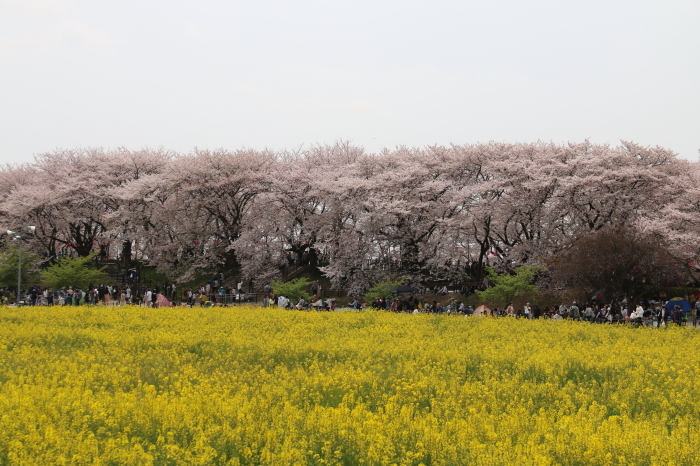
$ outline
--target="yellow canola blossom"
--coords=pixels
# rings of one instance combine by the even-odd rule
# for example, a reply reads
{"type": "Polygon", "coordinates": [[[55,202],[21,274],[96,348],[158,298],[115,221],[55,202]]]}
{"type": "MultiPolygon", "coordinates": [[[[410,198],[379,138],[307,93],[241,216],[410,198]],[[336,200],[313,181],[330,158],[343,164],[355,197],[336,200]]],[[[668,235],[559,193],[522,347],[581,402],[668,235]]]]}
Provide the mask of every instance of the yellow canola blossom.
{"type": "Polygon", "coordinates": [[[690,328],[651,329],[578,323],[363,312],[311,313],[249,307],[148,309],[139,307],[58,307],[50,308],[5,308],[0,311],[0,465],[432,465],[700,465],[700,364],[700,333],[690,328]]]}

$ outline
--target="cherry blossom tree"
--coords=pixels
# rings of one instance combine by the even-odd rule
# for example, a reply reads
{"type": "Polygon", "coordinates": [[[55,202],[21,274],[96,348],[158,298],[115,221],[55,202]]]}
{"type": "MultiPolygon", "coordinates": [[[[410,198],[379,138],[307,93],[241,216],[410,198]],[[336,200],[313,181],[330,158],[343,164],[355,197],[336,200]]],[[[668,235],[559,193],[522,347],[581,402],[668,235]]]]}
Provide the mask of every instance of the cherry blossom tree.
{"type": "Polygon", "coordinates": [[[645,215],[649,205],[667,202],[670,171],[677,161],[667,152],[640,148],[629,143],[617,148],[585,142],[577,145],[559,146],[548,144],[491,145],[477,149],[484,154],[482,168],[485,173],[483,186],[478,186],[480,202],[464,213],[468,220],[460,224],[470,224],[472,241],[479,245],[480,258],[489,253],[501,259],[501,264],[507,268],[522,263],[543,263],[565,250],[578,235],[604,227],[623,225],[645,215]]]}
{"type": "Polygon", "coordinates": [[[338,247],[334,232],[343,221],[345,213],[355,199],[347,194],[348,171],[365,151],[347,142],[339,142],[333,145],[318,146],[305,150],[288,151],[278,154],[277,162],[267,178],[266,189],[259,195],[244,222],[244,228],[239,238],[232,246],[239,260],[243,274],[250,278],[256,278],[259,283],[266,283],[275,278],[290,264],[318,266],[320,261],[326,261],[332,249],[338,247]]]}
{"type": "Polygon", "coordinates": [[[243,150],[231,153],[223,150],[211,151],[197,150],[192,153],[173,157],[161,173],[151,174],[126,184],[114,193],[121,201],[121,209],[115,214],[117,228],[120,224],[119,219],[130,219],[121,223],[123,234],[133,236],[138,242],[138,252],[160,270],[179,280],[188,280],[198,269],[216,267],[235,260],[231,246],[240,235],[242,222],[258,193],[265,189],[276,156],[270,152],[260,152],[243,150]]]}
{"type": "Polygon", "coordinates": [[[668,198],[665,202],[650,204],[644,214],[635,223],[635,227],[642,232],[665,240],[666,248],[675,262],[687,268],[688,272],[697,280],[700,276],[700,270],[698,266],[698,259],[700,255],[700,163],[696,162],[676,161],[670,174],[665,191],[668,198]]]}
{"type": "Polygon", "coordinates": [[[87,256],[97,242],[103,240],[103,234],[106,230],[103,219],[106,209],[103,199],[96,190],[106,188],[105,184],[95,183],[93,178],[96,167],[104,160],[105,154],[101,149],[55,151],[51,153],[40,154],[35,157],[34,172],[30,182],[15,186],[4,200],[2,210],[7,213],[7,221],[16,228],[24,224],[32,224],[37,226],[36,237],[43,247],[45,254],[49,256],[55,256],[61,246],[65,246],[72,252],[80,256],[87,256]]]}
{"type": "Polygon", "coordinates": [[[6,223],[16,228],[24,224],[32,224],[37,226],[36,242],[40,243],[41,249],[46,257],[54,257],[60,254],[87,256],[93,250],[103,248],[110,240],[108,220],[109,214],[120,208],[113,190],[145,174],[154,173],[163,167],[170,155],[162,150],[132,152],[122,148],[110,151],[97,148],[93,149],[59,150],[37,155],[33,165],[9,171],[15,173],[20,172],[25,181],[9,187],[0,203],[6,223]]]}
{"type": "Polygon", "coordinates": [[[333,144],[280,152],[245,150],[196,150],[184,155],[163,150],[91,149],[59,150],[37,155],[34,163],[0,169],[0,219],[8,230],[31,224],[38,226],[34,247],[49,258],[61,253],[84,256],[110,242],[111,250],[129,259],[133,252],[176,280],[189,280],[198,270],[231,269],[261,285],[287,274],[290,263],[320,268],[335,286],[357,295],[379,280],[402,279],[409,284],[438,279],[459,281],[480,279],[487,264],[504,273],[522,265],[545,265],[557,261],[582,237],[607,229],[630,228],[665,240],[670,255],[693,267],[700,251],[700,170],[697,163],[681,161],[669,150],[624,142],[616,148],[605,144],[497,143],[388,149],[374,155],[343,141],[333,144]]]}

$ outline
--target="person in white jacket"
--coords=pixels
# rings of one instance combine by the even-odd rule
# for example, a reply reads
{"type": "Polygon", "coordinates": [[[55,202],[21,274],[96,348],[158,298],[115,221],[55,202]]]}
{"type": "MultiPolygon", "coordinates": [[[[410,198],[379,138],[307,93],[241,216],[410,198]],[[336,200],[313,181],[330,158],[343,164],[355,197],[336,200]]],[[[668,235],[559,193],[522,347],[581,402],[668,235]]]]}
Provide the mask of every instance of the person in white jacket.
{"type": "Polygon", "coordinates": [[[630,316],[630,322],[635,323],[639,323],[640,325],[643,321],[643,317],[644,311],[640,304],[630,316]]]}

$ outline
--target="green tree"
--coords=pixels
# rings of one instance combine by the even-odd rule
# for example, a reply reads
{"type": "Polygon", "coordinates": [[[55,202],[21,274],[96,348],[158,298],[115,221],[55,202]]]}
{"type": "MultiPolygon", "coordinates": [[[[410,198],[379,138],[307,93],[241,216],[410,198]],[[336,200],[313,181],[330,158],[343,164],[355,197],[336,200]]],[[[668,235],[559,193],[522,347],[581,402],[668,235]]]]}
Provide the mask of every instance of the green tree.
{"type": "Polygon", "coordinates": [[[536,291],[536,286],[532,283],[537,272],[548,270],[543,267],[535,266],[521,266],[514,269],[513,274],[508,274],[498,275],[492,268],[488,267],[487,272],[489,281],[494,285],[484,291],[478,292],[477,296],[484,301],[496,301],[501,302],[504,307],[511,303],[515,297],[524,292],[536,291]]]}
{"type": "Polygon", "coordinates": [[[57,288],[71,286],[76,287],[85,288],[90,284],[95,284],[109,280],[108,275],[104,273],[104,267],[100,269],[91,268],[91,264],[95,255],[92,253],[85,257],[66,257],[62,258],[55,264],[50,266],[41,272],[41,281],[43,285],[57,288]]]}
{"type": "Polygon", "coordinates": [[[372,287],[368,291],[364,296],[365,301],[369,303],[377,299],[383,298],[387,298],[391,297],[393,293],[393,289],[403,284],[403,280],[401,279],[392,280],[390,277],[385,280],[377,283],[372,287]]]}
{"type": "MultiPolygon", "coordinates": [[[[0,286],[7,287],[16,291],[19,259],[19,248],[15,245],[11,245],[6,252],[0,254],[0,286]]],[[[28,284],[33,284],[38,279],[37,267],[40,260],[39,256],[23,249],[22,254],[22,288],[26,289],[28,284]]]]}
{"type": "Polygon", "coordinates": [[[309,287],[311,283],[311,281],[303,276],[302,278],[297,278],[287,282],[279,281],[273,281],[271,285],[273,292],[280,296],[284,296],[294,302],[303,297],[307,301],[310,299],[310,295],[304,290],[309,287]]]}

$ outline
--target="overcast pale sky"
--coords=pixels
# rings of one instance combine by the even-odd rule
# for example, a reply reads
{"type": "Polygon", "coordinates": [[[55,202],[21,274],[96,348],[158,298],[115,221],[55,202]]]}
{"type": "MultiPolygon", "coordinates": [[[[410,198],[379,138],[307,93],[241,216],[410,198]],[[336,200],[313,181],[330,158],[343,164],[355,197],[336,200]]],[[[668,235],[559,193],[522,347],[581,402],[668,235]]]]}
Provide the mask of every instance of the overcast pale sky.
{"type": "Polygon", "coordinates": [[[670,148],[685,158],[697,160],[700,147],[700,0],[546,1],[499,0],[465,1],[353,1],[0,0],[0,162],[32,161],[32,155],[59,147],[163,147],[185,152],[195,148],[290,148],[345,139],[374,152],[386,147],[479,142],[590,141],[618,144],[621,139],[670,148]]]}

